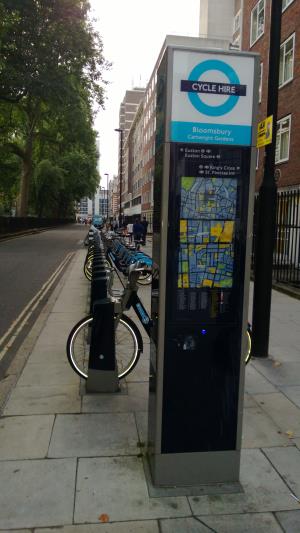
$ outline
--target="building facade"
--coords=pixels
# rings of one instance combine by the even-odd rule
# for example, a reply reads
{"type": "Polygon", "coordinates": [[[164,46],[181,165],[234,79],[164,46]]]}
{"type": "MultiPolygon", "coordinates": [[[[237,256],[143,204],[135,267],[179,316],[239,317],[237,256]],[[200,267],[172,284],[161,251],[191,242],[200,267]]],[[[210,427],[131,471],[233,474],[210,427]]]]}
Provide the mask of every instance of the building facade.
{"type": "MultiPolygon", "coordinates": [[[[125,107],[132,91],[127,91],[120,107],[120,129],[124,130],[122,156],[122,202],[125,217],[146,216],[151,232],[153,205],[153,185],[155,158],[155,150],[156,74],[160,59],[159,57],[145,90],[139,89],[138,104],[125,107]]],[[[261,55],[261,81],[259,95],[259,120],[266,118],[267,110],[268,76],[268,61],[270,41],[270,32],[271,0],[224,0],[221,7],[217,0],[202,0],[200,12],[199,39],[203,38],[203,46],[238,49],[257,52],[261,55]]],[[[298,96],[300,92],[300,0],[283,0],[278,118],[276,145],[276,163],[279,173],[278,187],[283,190],[300,187],[300,154],[298,149],[300,134],[298,96]]],[[[256,189],[258,190],[263,175],[264,159],[264,148],[257,151],[257,166],[256,189]]],[[[177,37],[168,37],[173,43],[177,37]]],[[[120,155],[119,157],[119,176],[120,174],[120,155]]]]}
{"type": "Polygon", "coordinates": [[[118,187],[119,181],[119,180],[118,176],[114,176],[109,185],[110,194],[109,195],[110,200],[109,203],[109,209],[110,219],[116,219],[118,218],[119,210],[119,196],[118,192],[119,186],[118,187]]]}
{"type": "Polygon", "coordinates": [[[157,69],[155,68],[151,76],[148,84],[146,90],[144,102],[143,123],[143,173],[141,181],[142,186],[141,195],[142,200],[141,211],[143,217],[146,217],[149,223],[148,228],[149,232],[152,232],[153,201],[153,189],[155,160],[155,146],[156,124],[156,77],[157,69]]]}
{"type": "Polygon", "coordinates": [[[87,219],[92,216],[92,202],[88,197],[84,197],[78,202],[76,212],[76,216],[77,220],[79,219],[83,220],[87,219]]]}
{"type": "Polygon", "coordinates": [[[140,103],[143,99],[145,91],[145,88],[134,88],[134,89],[126,91],[124,98],[120,106],[119,115],[119,126],[118,130],[119,136],[119,148],[118,171],[119,180],[118,181],[119,204],[120,204],[120,186],[121,188],[121,206],[119,205],[119,217],[120,215],[120,206],[122,212],[122,216],[125,217],[125,205],[127,205],[127,210],[129,201],[128,197],[131,193],[131,177],[128,172],[129,164],[128,157],[130,157],[128,150],[128,142],[126,150],[125,147],[130,129],[133,122],[140,103]]]}
{"type": "MultiPolygon", "coordinates": [[[[277,183],[279,190],[287,190],[300,187],[300,153],[299,149],[300,135],[300,111],[299,107],[300,79],[300,0],[283,0],[280,58],[279,87],[276,146],[276,156],[275,160],[279,178],[277,183]]],[[[241,36],[242,50],[248,50],[259,53],[261,57],[261,79],[259,95],[259,122],[267,117],[268,78],[270,38],[271,10],[272,0],[244,0],[242,7],[242,29],[241,36]]],[[[258,149],[257,162],[256,190],[258,189],[262,181],[264,165],[264,148],[258,149]]]]}
{"type": "Polygon", "coordinates": [[[94,214],[98,214],[104,218],[106,219],[108,215],[108,193],[107,189],[101,188],[99,187],[95,196],[93,200],[94,204],[94,214]]]}
{"type": "MultiPolygon", "coordinates": [[[[149,223],[147,231],[152,232],[153,204],[153,186],[155,162],[156,111],[156,86],[157,70],[166,44],[182,44],[184,41],[186,45],[199,44],[199,39],[203,41],[203,47],[207,46],[207,41],[211,47],[229,48],[230,39],[219,38],[216,36],[208,41],[204,38],[198,38],[167,36],[148,83],[136,111],[135,117],[130,126],[129,131],[125,130],[124,100],[120,107],[120,129],[124,130],[122,156],[122,204],[126,221],[135,217],[146,217],[149,223]]],[[[120,174],[120,166],[121,152],[119,146],[119,176],[120,174]]],[[[211,8],[208,13],[212,13],[211,8]]],[[[129,126],[129,121],[125,124],[129,126]]]]}
{"type": "Polygon", "coordinates": [[[127,155],[127,168],[128,192],[124,208],[124,212],[126,220],[132,220],[137,217],[141,216],[141,207],[142,200],[141,191],[143,171],[143,117],[144,101],[142,100],[139,106],[129,132],[126,139],[125,147],[125,151],[127,155]]]}
{"type": "Polygon", "coordinates": [[[200,5],[199,35],[199,36],[204,38],[228,40],[230,43],[232,39],[233,19],[235,11],[235,0],[210,0],[201,0],[200,5]]]}

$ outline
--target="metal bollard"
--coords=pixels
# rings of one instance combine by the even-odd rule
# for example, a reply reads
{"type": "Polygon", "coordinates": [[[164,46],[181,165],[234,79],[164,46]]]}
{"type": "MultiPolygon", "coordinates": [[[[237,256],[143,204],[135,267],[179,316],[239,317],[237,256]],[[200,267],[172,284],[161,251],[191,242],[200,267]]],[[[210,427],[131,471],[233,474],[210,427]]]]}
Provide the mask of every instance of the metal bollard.
{"type": "Polygon", "coordinates": [[[114,304],[108,298],[95,301],[93,308],[93,317],[90,348],[88,378],[87,377],[86,388],[87,392],[115,392],[119,390],[118,372],[115,354],[115,331],[114,304]]]}
{"type": "Polygon", "coordinates": [[[93,307],[95,302],[104,298],[106,298],[107,294],[107,278],[106,274],[101,273],[100,275],[100,273],[94,276],[93,277],[91,283],[91,292],[90,301],[91,313],[93,313],[93,307]]]}

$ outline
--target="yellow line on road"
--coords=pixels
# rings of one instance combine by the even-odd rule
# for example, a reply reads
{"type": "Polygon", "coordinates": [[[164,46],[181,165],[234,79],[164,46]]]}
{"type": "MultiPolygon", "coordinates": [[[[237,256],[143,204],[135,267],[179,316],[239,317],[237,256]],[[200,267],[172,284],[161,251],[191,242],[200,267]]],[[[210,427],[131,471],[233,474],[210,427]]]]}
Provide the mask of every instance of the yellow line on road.
{"type": "Polygon", "coordinates": [[[12,345],[28,320],[33,312],[45,296],[54,283],[61,272],[74,255],[75,252],[70,252],[60,264],[53,274],[50,277],[47,281],[30,301],[16,319],[12,323],[6,333],[1,337],[0,342],[0,346],[6,343],[0,353],[0,363],[3,358],[5,354],[9,349],[12,345]],[[18,326],[17,331],[15,328],[18,326]],[[21,319],[23,321],[20,323],[21,319]]]}

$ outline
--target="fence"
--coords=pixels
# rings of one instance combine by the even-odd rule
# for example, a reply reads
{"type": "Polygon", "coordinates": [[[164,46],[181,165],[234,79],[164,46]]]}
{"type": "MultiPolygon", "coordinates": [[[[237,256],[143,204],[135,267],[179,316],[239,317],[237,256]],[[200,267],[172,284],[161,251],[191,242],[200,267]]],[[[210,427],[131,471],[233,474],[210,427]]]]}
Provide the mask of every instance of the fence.
{"type": "Polygon", "coordinates": [[[40,228],[47,228],[61,225],[73,222],[75,221],[72,219],[51,219],[32,217],[8,217],[0,216],[0,235],[13,233],[31,229],[40,228]]]}
{"type": "MultiPolygon", "coordinates": [[[[273,257],[273,277],[274,281],[300,286],[300,189],[296,190],[277,192],[276,221],[275,243],[273,257]]],[[[255,238],[257,231],[257,219],[258,197],[255,198],[254,213],[253,242],[252,253],[252,265],[254,265],[255,243],[255,238]]]]}

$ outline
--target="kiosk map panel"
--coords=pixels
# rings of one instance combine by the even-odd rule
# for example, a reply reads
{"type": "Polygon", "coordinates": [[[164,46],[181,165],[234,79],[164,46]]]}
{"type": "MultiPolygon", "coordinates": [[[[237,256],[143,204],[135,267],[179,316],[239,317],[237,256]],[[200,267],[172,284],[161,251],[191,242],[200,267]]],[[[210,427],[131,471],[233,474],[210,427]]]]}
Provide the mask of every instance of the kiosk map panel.
{"type": "Polygon", "coordinates": [[[235,287],[238,282],[237,273],[240,268],[241,232],[241,208],[243,204],[243,197],[248,188],[244,168],[246,151],[239,147],[195,146],[181,144],[177,145],[175,158],[176,204],[178,227],[176,240],[177,258],[176,288],[177,292],[177,310],[184,319],[187,313],[201,313],[202,320],[214,320],[222,316],[222,320],[233,319],[232,311],[236,308],[235,295],[235,287]]]}
{"type": "Polygon", "coordinates": [[[208,287],[228,288],[232,287],[233,277],[233,253],[234,223],[236,211],[237,187],[237,180],[217,177],[207,178],[181,177],[180,234],[179,271],[178,288],[193,288],[208,287]]]}

